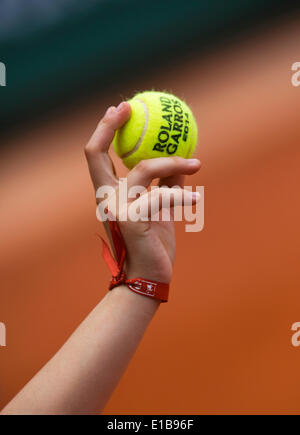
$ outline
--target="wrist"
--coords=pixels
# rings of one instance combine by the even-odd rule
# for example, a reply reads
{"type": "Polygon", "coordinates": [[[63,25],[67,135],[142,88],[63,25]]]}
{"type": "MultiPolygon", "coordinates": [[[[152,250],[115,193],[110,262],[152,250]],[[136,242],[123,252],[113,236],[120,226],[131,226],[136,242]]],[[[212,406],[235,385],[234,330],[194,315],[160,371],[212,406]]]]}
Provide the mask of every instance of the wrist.
{"type": "MultiPolygon", "coordinates": [[[[164,302],[168,302],[169,286],[169,281],[163,273],[162,279],[155,276],[155,271],[158,271],[164,268],[158,267],[154,267],[150,268],[156,279],[147,279],[143,272],[139,276],[138,271],[143,271],[144,267],[141,267],[134,271],[128,265],[128,258],[126,258],[127,254],[123,239],[116,221],[109,221],[112,240],[112,243],[115,249],[116,258],[114,258],[106,242],[102,238],[103,248],[102,255],[112,274],[112,277],[109,286],[109,291],[124,284],[130,291],[147,298],[154,299],[164,302]],[[133,276],[133,278],[128,278],[128,268],[133,276]]],[[[149,262],[142,262],[141,266],[148,264],[148,268],[144,269],[148,276],[149,262]]],[[[168,267],[172,270],[172,266],[168,267]]]]}
{"type": "Polygon", "coordinates": [[[131,306],[130,307],[134,306],[136,310],[136,313],[143,315],[147,315],[152,317],[157,310],[161,303],[161,301],[157,299],[146,297],[143,295],[138,294],[130,290],[126,285],[122,284],[112,289],[109,293],[110,297],[116,299],[117,303],[124,303],[125,307],[127,304],[131,306]]]}

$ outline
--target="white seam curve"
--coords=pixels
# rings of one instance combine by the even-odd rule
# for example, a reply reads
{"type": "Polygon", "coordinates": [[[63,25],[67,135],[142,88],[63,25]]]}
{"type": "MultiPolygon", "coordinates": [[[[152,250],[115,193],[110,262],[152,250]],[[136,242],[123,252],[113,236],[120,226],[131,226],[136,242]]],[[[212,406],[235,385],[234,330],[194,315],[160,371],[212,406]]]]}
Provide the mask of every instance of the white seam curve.
{"type": "Polygon", "coordinates": [[[121,156],[122,159],[126,158],[130,156],[138,150],[143,140],[146,133],[148,127],[149,115],[148,109],[146,104],[143,100],[137,99],[143,106],[144,112],[144,126],[141,135],[136,144],[132,150],[122,155],[121,156]]]}

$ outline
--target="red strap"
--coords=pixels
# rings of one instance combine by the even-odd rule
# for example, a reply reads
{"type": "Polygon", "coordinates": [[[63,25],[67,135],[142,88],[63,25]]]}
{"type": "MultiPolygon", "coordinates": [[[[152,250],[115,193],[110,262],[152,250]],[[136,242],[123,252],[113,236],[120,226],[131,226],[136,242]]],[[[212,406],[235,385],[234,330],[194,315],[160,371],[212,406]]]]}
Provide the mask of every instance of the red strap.
{"type": "Polygon", "coordinates": [[[141,278],[127,279],[123,269],[126,253],[126,251],[122,236],[116,221],[111,221],[110,219],[109,223],[113,244],[116,252],[117,262],[114,258],[105,240],[101,237],[103,248],[102,255],[112,274],[109,290],[111,290],[115,287],[124,284],[131,290],[136,293],[156,299],[159,299],[163,302],[168,302],[169,284],[162,283],[141,278]]]}

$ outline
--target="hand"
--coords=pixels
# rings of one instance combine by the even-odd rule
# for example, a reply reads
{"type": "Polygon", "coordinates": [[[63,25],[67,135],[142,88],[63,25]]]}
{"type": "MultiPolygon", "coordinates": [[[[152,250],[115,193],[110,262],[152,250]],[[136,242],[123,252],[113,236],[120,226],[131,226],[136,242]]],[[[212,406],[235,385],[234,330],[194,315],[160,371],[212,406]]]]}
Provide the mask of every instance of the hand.
{"type": "MultiPolygon", "coordinates": [[[[127,253],[125,267],[127,279],[139,277],[166,283],[171,281],[175,251],[174,221],[141,221],[135,222],[128,220],[118,222],[126,247],[127,253]]],[[[177,205],[184,198],[192,205],[199,200],[197,195],[183,189],[184,175],[190,175],[200,170],[200,161],[196,159],[187,160],[179,157],[169,157],[152,159],[142,161],[129,172],[127,178],[128,190],[133,186],[143,186],[147,189],[154,179],[160,179],[155,193],[159,198],[159,206],[162,207],[162,198],[170,192],[166,192],[174,186],[181,186],[172,190],[174,194],[172,205],[177,205]]],[[[112,162],[108,154],[108,150],[115,133],[130,118],[131,110],[129,103],[123,102],[117,108],[113,107],[109,108],[85,148],[85,152],[89,167],[91,177],[96,191],[100,186],[107,185],[114,187],[114,195],[118,196],[119,182],[112,162]]],[[[145,200],[153,201],[153,196],[147,190],[139,199],[127,199],[127,205],[136,205],[138,200],[140,205],[145,200]]],[[[123,211],[118,209],[118,216],[123,211]]]]}

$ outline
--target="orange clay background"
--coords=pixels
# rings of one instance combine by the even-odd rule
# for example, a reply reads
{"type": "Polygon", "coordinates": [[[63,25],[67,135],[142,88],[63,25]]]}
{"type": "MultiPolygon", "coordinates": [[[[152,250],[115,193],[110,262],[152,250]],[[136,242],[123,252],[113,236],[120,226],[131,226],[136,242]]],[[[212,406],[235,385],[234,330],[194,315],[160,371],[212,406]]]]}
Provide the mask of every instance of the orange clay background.
{"type": "MultiPolygon", "coordinates": [[[[156,70],[104,97],[100,95],[10,137],[0,161],[1,224],[0,229],[1,300],[0,319],[7,326],[7,347],[0,349],[0,408],[6,404],[58,349],[106,292],[109,274],[100,254],[101,247],[94,233],[105,233],[96,220],[93,191],[83,153],[83,147],[107,106],[118,103],[121,95],[130,97],[137,89],[166,89],[187,100],[194,111],[199,125],[199,142],[196,154],[203,164],[200,173],[186,180],[186,185],[205,185],[205,229],[199,233],[185,233],[183,223],[176,224],[178,248],[170,301],[161,307],[127,371],[105,410],[106,414],[300,413],[300,348],[293,347],[291,325],[300,320],[300,234],[299,175],[300,159],[300,89],[291,86],[291,64],[299,60],[299,24],[296,20],[271,26],[263,32],[202,58],[190,58],[162,70],[156,70]]],[[[119,174],[127,173],[120,161],[114,157],[119,174]]]]}

